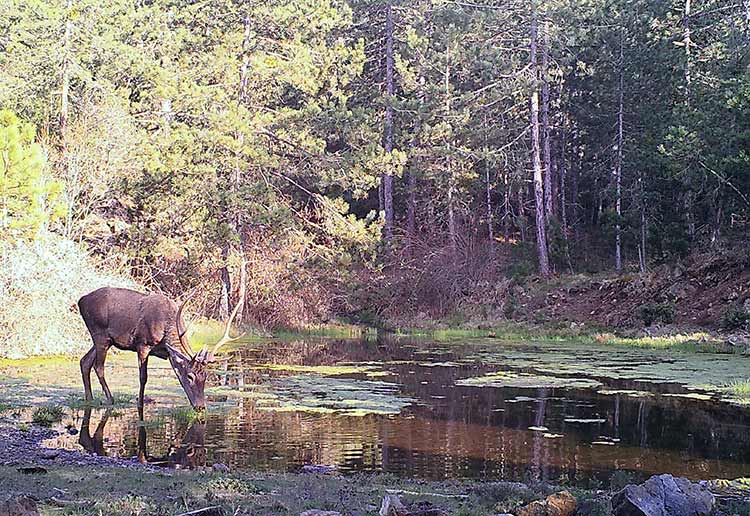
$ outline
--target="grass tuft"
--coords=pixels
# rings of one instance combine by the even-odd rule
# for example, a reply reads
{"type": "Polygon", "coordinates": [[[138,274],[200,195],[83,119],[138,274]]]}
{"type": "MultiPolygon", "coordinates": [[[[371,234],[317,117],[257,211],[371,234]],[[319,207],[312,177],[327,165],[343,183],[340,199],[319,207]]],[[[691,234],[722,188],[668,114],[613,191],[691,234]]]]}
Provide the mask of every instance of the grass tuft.
{"type": "Polygon", "coordinates": [[[48,427],[61,421],[65,413],[63,408],[58,406],[44,406],[35,409],[32,415],[32,420],[35,424],[48,427]]]}

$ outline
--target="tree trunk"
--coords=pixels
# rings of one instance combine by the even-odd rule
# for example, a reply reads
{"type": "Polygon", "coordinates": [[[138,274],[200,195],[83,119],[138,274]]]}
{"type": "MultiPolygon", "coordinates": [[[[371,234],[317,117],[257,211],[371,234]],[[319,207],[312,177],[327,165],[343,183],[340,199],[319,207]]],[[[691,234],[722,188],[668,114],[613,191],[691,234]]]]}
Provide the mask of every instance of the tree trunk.
{"type": "MultiPolygon", "coordinates": [[[[244,34],[242,46],[242,62],[240,70],[240,75],[238,87],[238,105],[241,106],[247,101],[247,93],[249,77],[250,50],[251,38],[251,20],[250,15],[246,14],[243,21],[244,29],[244,34]]],[[[244,132],[238,131],[237,135],[239,152],[237,156],[232,188],[234,192],[238,192],[242,186],[244,165],[241,159],[241,155],[244,144],[244,132]]],[[[245,238],[243,228],[242,210],[234,210],[233,218],[232,222],[234,231],[239,234],[240,242],[240,252],[244,253],[245,238]]],[[[242,323],[246,296],[245,289],[239,289],[243,294],[242,298],[237,299],[237,303],[242,307],[238,312],[235,319],[238,325],[242,323]]],[[[240,281],[245,282],[245,263],[243,258],[240,281]]],[[[227,291],[230,292],[229,288],[230,284],[226,283],[227,291]]],[[[228,278],[228,271],[226,271],[226,277],[228,278]]]]}
{"type": "MultiPolygon", "coordinates": [[[[485,179],[486,207],[487,227],[490,251],[494,251],[493,217],[493,213],[491,195],[491,191],[492,187],[489,160],[488,156],[485,156],[485,179]]],[[[488,149],[487,133],[488,125],[487,117],[486,114],[484,118],[485,138],[485,153],[488,149]]]]}
{"type": "Polygon", "coordinates": [[[554,215],[553,200],[553,188],[551,146],[551,130],[549,120],[549,110],[550,98],[548,74],[549,58],[549,24],[545,22],[542,37],[543,38],[541,68],[542,92],[541,118],[542,128],[543,154],[544,180],[544,202],[545,220],[548,225],[550,218],[554,215]]]}
{"type": "Polygon", "coordinates": [[[229,317],[230,307],[230,299],[231,285],[227,262],[228,262],[229,250],[228,244],[224,244],[222,247],[222,258],[223,264],[220,273],[220,285],[219,320],[225,320],[229,317]]]}
{"type": "MultiPolygon", "coordinates": [[[[407,253],[409,257],[413,257],[413,247],[416,236],[416,200],[417,178],[417,169],[419,162],[414,157],[419,151],[421,144],[420,132],[422,125],[421,117],[424,100],[424,78],[420,75],[418,80],[417,91],[419,110],[415,120],[414,134],[412,148],[412,153],[411,166],[408,179],[407,216],[407,253]]],[[[420,72],[424,66],[420,61],[420,72]]]]}
{"type": "Polygon", "coordinates": [[[410,257],[412,254],[414,241],[416,234],[416,199],[417,179],[415,170],[413,169],[409,172],[408,181],[407,221],[407,250],[410,257]]]}
{"type": "Polygon", "coordinates": [[[616,212],[617,216],[616,233],[615,267],[618,272],[622,272],[621,240],[622,240],[620,220],[621,216],[621,185],[623,154],[623,115],[624,83],[624,29],[620,30],[619,65],[618,109],[618,119],[617,154],[615,168],[616,192],[616,212]]]}
{"type": "Polygon", "coordinates": [[[394,75],[393,38],[393,12],[390,0],[386,6],[386,47],[385,51],[386,63],[386,106],[384,130],[384,149],[389,162],[381,178],[382,187],[383,207],[385,217],[384,226],[384,239],[390,244],[393,234],[394,215],[393,202],[393,170],[390,161],[393,150],[393,111],[394,75]]]}
{"type": "Polygon", "coordinates": [[[504,240],[506,244],[509,242],[510,236],[510,223],[511,213],[510,208],[511,186],[509,179],[509,173],[506,167],[503,174],[504,188],[504,200],[503,223],[504,240]]]}
{"type": "Polygon", "coordinates": [[[61,84],[61,99],[59,121],[59,127],[61,138],[63,153],[67,150],[67,130],[69,111],[69,102],[71,51],[71,42],[73,26],[72,18],[73,0],[67,0],[66,19],[63,46],[63,56],[61,84]]]}
{"type": "Polygon", "coordinates": [[[574,165],[573,169],[571,191],[570,200],[571,198],[571,225],[574,238],[577,237],[579,214],[578,198],[579,194],[579,183],[580,167],[574,165]]]}
{"type": "MultiPolygon", "coordinates": [[[[454,206],[454,191],[455,187],[452,167],[451,152],[451,143],[449,139],[447,143],[446,164],[448,181],[447,198],[448,222],[448,227],[451,248],[454,254],[457,249],[457,236],[454,206]]],[[[446,62],[444,78],[445,96],[445,110],[446,122],[450,123],[451,106],[450,89],[450,42],[446,46],[446,62]]]]}
{"type": "Polygon", "coordinates": [[[536,210],[536,229],[539,269],[540,274],[545,277],[550,277],[550,271],[546,233],[542,166],[540,156],[539,98],[538,86],[539,80],[539,73],[537,59],[537,20],[535,2],[531,1],[531,23],[530,66],[533,76],[532,90],[530,103],[531,119],[532,157],[533,167],[534,191],[536,210]]]}
{"type": "Polygon", "coordinates": [[[691,58],[691,44],[692,46],[690,21],[691,11],[691,0],[685,0],[683,18],[683,43],[685,51],[685,72],[684,70],[686,89],[686,98],[689,105],[691,85],[692,81],[691,58]]]}
{"type": "Polygon", "coordinates": [[[566,133],[564,123],[561,129],[560,146],[559,175],[560,183],[559,202],[561,221],[562,236],[566,241],[568,236],[568,230],[566,190],[567,169],[566,168],[566,133]]]}
{"type": "Polygon", "coordinates": [[[521,239],[522,243],[526,241],[526,230],[525,207],[525,200],[524,195],[525,185],[522,181],[518,188],[517,197],[518,206],[519,226],[521,239]]]}
{"type": "Polygon", "coordinates": [[[640,234],[639,257],[639,266],[641,274],[646,272],[647,256],[646,244],[647,226],[645,196],[643,181],[643,174],[641,171],[638,178],[640,199],[640,234]]]}
{"type": "MultiPolygon", "coordinates": [[[[244,34],[241,50],[241,63],[237,93],[237,100],[238,106],[242,106],[247,100],[247,92],[249,77],[249,55],[251,39],[251,18],[246,14],[243,20],[244,34]]],[[[228,318],[231,307],[231,281],[227,263],[229,258],[229,244],[225,242],[222,246],[222,257],[223,263],[220,273],[221,287],[220,291],[219,318],[223,320],[228,318]]],[[[229,178],[231,191],[234,193],[238,192],[242,184],[244,163],[242,159],[242,149],[244,142],[244,135],[243,131],[236,131],[235,136],[238,143],[238,150],[234,157],[234,170],[229,178]]],[[[233,231],[240,235],[240,252],[244,253],[244,234],[242,230],[242,218],[241,211],[230,205],[225,211],[226,218],[233,231]]],[[[236,321],[240,324],[243,315],[241,309],[236,316],[236,321]]],[[[244,281],[245,265],[243,261],[240,281],[244,281]]],[[[245,298],[236,301],[244,306],[245,298]]]]}

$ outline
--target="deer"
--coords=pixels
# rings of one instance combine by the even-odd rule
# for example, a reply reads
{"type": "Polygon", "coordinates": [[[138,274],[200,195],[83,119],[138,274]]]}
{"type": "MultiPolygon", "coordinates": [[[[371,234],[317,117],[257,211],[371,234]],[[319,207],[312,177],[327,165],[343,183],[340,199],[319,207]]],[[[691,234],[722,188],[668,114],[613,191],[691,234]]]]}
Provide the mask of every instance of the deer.
{"type": "Polygon", "coordinates": [[[169,361],[190,403],[195,410],[202,411],[207,407],[204,392],[208,364],[214,361],[215,354],[221,347],[242,337],[230,338],[230,328],[244,300],[244,268],[243,264],[240,282],[239,300],[227,320],[223,335],[211,350],[207,344],[197,353],[193,352],[187,337],[187,329],[182,318],[183,310],[192,295],[188,295],[179,307],[165,295],[158,293],[146,294],[126,288],[103,287],[81,297],[78,302],[78,308],[93,342],[91,349],[81,358],[80,363],[86,402],[90,404],[93,400],[91,385],[91,368],[95,371],[108,404],[113,406],[114,400],[104,376],[106,355],[110,347],[114,346],[118,349],[136,352],[138,357],[140,388],[138,398],[139,415],[143,415],[144,395],[148,375],[147,368],[150,355],[169,361]]]}

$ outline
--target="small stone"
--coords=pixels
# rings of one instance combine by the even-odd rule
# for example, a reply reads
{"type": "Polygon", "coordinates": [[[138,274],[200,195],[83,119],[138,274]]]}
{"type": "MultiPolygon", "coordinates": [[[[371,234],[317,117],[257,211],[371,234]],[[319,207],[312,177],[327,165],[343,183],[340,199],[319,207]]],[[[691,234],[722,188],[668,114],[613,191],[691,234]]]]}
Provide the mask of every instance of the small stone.
{"type": "Polygon", "coordinates": [[[223,509],[219,506],[212,506],[204,508],[177,515],[178,516],[224,516],[225,514],[223,509]]]}
{"type": "Polygon", "coordinates": [[[322,465],[303,465],[302,472],[307,473],[328,474],[336,472],[338,468],[336,466],[322,465]]]}
{"type": "Polygon", "coordinates": [[[24,466],[17,468],[17,471],[24,474],[45,474],[48,472],[45,468],[37,466],[24,466]]]}
{"type": "Polygon", "coordinates": [[[37,516],[41,514],[38,509],[35,501],[30,498],[23,496],[12,498],[0,503],[0,515],[5,516],[37,516]]]}
{"type": "Polygon", "coordinates": [[[403,504],[398,496],[394,494],[386,494],[383,498],[379,512],[379,516],[405,516],[409,512],[403,504]]]}
{"type": "Polygon", "coordinates": [[[228,473],[230,470],[229,466],[225,464],[221,463],[215,463],[212,465],[212,469],[214,472],[223,473],[228,473]]]}
{"type": "Polygon", "coordinates": [[[561,492],[552,494],[542,501],[535,501],[517,511],[517,516],[571,516],[575,513],[577,506],[577,500],[567,490],[561,492]]]}
{"type": "Polygon", "coordinates": [[[712,512],[715,502],[714,496],[703,486],[691,482],[684,478],[678,478],[665,474],[652,477],[641,485],[628,485],[612,497],[611,503],[613,516],[649,516],[653,515],[680,516],[706,516],[712,512]]]}
{"type": "Polygon", "coordinates": [[[44,459],[51,460],[55,459],[56,458],[60,455],[60,450],[54,449],[42,449],[40,453],[40,457],[44,459]]]}

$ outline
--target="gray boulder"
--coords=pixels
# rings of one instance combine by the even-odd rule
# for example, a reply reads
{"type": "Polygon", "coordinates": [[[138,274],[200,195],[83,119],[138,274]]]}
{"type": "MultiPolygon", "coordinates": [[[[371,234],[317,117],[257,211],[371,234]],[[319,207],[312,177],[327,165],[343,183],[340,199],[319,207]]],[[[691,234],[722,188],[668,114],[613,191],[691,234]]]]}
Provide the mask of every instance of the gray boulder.
{"type": "Polygon", "coordinates": [[[629,485],[614,495],[611,501],[612,507],[612,515],[617,516],[707,516],[713,510],[715,502],[714,497],[706,488],[683,478],[678,478],[665,474],[652,477],[641,485],[629,485]]]}

